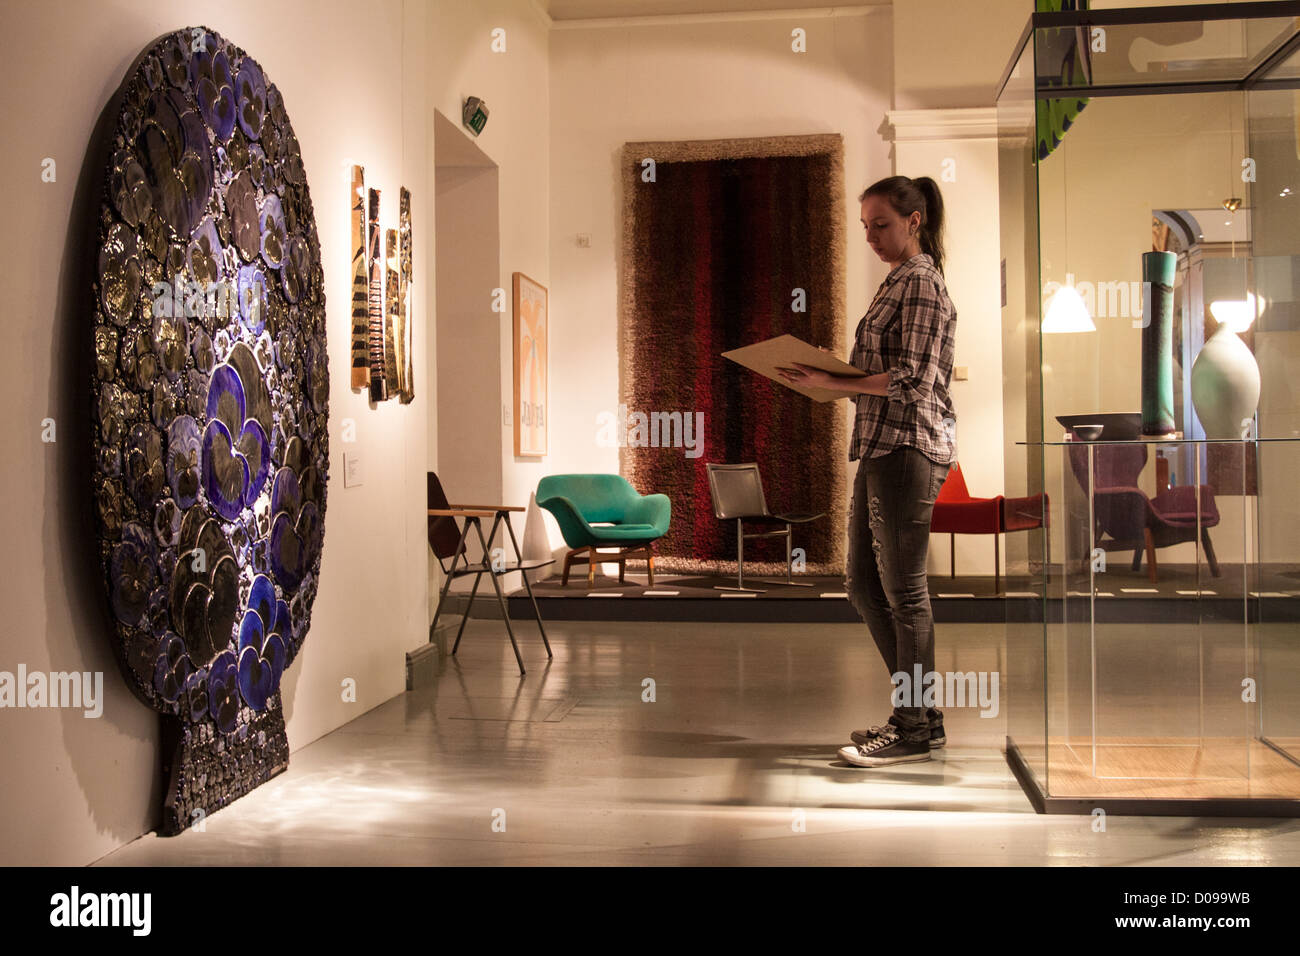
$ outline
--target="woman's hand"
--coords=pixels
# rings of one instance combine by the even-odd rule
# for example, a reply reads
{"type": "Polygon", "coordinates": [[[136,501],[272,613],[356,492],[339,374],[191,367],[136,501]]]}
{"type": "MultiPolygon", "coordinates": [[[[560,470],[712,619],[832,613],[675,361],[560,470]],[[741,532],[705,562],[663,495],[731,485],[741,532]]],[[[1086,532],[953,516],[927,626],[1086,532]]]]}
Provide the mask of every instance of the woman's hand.
{"type": "Polygon", "coordinates": [[[778,367],[776,370],[783,380],[789,384],[807,387],[826,388],[835,377],[829,372],[799,363],[794,363],[794,368],[778,367]]]}

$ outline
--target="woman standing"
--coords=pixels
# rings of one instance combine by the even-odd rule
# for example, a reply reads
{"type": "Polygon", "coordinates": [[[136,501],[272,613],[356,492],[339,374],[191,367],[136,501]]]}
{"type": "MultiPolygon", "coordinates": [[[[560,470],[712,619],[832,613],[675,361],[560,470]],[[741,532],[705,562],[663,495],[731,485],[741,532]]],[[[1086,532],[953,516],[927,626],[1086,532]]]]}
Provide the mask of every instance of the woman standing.
{"type": "Polygon", "coordinates": [[[891,269],[858,327],[850,364],[864,372],[861,377],[838,377],[805,365],[782,371],[787,382],[846,391],[854,395],[857,409],[849,460],[859,460],[849,518],[846,588],[851,601],[868,626],[893,681],[904,674],[912,691],[897,702],[887,723],[851,733],[853,744],[838,751],[847,762],[867,767],[930,759],[930,751],[945,744],[942,712],[922,706],[920,676],[935,669],[934,628],[926,570],[933,503],[956,457],[955,414],[949,391],[953,362],[956,315],[943,278],[943,204],[937,183],[929,177],[892,176],[874,183],[859,198],[868,245],[891,269]]]}

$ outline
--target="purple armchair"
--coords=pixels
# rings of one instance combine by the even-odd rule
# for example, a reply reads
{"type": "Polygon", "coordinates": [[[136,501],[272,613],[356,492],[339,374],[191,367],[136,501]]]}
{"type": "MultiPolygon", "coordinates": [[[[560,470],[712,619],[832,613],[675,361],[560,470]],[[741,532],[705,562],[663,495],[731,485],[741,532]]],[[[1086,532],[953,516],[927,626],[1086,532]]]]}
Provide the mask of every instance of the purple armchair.
{"type": "MultiPolygon", "coordinates": [[[[1196,540],[1198,521],[1196,488],[1192,486],[1174,486],[1150,498],[1138,488],[1138,477],[1149,457],[1146,444],[1099,444],[1094,446],[1094,514],[1093,547],[1108,551],[1134,549],[1131,570],[1139,571],[1143,550],[1147,554],[1149,579],[1154,584],[1157,580],[1156,549],[1196,540]]],[[[1208,531],[1220,521],[1213,486],[1200,485],[1200,537],[1213,577],[1221,575],[1208,531]]],[[[1087,449],[1082,442],[1068,449],[1071,467],[1082,488],[1087,489],[1087,449]]]]}

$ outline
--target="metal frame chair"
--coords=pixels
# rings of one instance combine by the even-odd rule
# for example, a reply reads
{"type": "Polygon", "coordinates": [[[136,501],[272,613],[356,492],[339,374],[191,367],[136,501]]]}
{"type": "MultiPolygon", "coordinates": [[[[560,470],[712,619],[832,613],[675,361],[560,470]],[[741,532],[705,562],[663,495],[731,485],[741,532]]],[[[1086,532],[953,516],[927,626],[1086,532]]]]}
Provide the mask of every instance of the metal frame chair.
{"type": "Polygon", "coordinates": [[[549,659],[553,656],[526,572],[554,564],[553,560],[524,562],[509,517],[509,512],[524,512],[522,507],[498,505],[450,505],[436,473],[428,472],[428,532],[430,545],[446,577],[430,629],[431,642],[452,581],[473,573],[475,579],[451,653],[456,655],[482,576],[487,573],[492,582],[521,675],[526,673],[518,645],[511,625],[508,607],[498,577],[519,571],[532,604],[536,621],[549,659]],[[492,545],[502,523],[507,530],[517,559],[513,562],[492,562],[492,545]],[[477,562],[470,562],[465,544],[472,526],[482,547],[482,559],[477,562]],[[481,527],[481,518],[495,518],[485,540],[481,527]],[[456,518],[464,519],[464,524],[457,529],[456,518]],[[451,558],[450,570],[445,563],[445,558],[451,558]],[[463,556],[464,566],[457,566],[463,556]]]}
{"type": "Polygon", "coordinates": [[[715,517],[721,520],[737,520],[738,578],[736,586],[716,585],[715,589],[765,594],[765,589],[745,588],[743,579],[744,541],[749,538],[784,537],[786,542],[787,576],[785,581],[759,581],[766,584],[812,587],[815,583],[794,581],[792,575],[792,525],[810,522],[824,516],[825,512],[813,514],[805,513],[772,514],[768,509],[757,463],[729,464],[707,463],[706,467],[715,517]],[[745,519],[762,524],[782,523],[786,526],[781,530],[745,533],[744,526],[745,519]]]}

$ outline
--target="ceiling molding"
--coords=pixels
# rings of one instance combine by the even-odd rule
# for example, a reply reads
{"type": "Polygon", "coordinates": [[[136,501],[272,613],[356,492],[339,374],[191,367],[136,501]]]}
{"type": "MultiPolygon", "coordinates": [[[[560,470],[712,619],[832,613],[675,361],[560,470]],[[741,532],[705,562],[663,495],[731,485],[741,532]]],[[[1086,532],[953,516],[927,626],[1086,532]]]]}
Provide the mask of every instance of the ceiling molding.
{"type": "Polygon", "coordinates": [[[554,28],[555,21],[543,4],[541,0],[529,0],[530,5],[539,16],[548,29],[554,28]]]}
{"type": "Polygon", "coordinates": [[[997,111],[996,107],[908,110],[894,110],[886,112],[886,139],[896,142],[918,142],[938,140],[987,139],[996,138],[998,134],[997,111]]]}
{"type": "MultiPolygon", "coordinates": [[[[875,15],[881,13],[892,13],[892,0],[850,6],[796,7],[767,10],[702,12],[698,13],[616,16],[575,19],[558,19],[547,13],[548,21],[552,29],[559,30],[625,27],[638,27],[725,22],[748,22],[771,20],[844,18],[875,15]]],[[[530,0],[535,4],[540,4],[541,0],[530,0]]]]}

